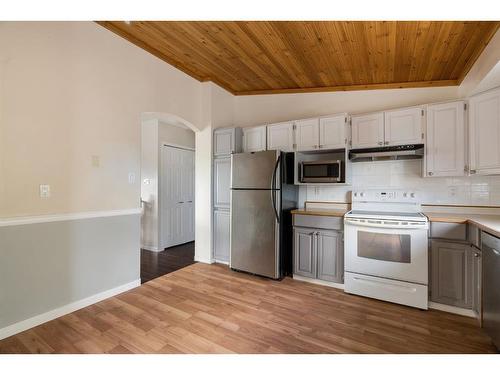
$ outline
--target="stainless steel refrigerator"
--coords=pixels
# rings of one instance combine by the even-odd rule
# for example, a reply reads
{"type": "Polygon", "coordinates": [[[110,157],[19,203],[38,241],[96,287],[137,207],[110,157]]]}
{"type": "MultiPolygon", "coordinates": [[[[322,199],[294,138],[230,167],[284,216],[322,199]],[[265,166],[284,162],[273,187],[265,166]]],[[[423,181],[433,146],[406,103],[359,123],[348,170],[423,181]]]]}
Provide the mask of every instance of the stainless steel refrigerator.
{"type": "Polygon", "coordinates": [[[230,267],[235,270],[242,271],[275,279],[279,279],[292,271],[293,238],[291,212],[297,205],[298,195],[298,186],[294,186],[294,154],[277,151],[261,151],[263,152],[232,154],[231,159],[231,198],[230,225],[231,229],[230,244],[230,267]]]}

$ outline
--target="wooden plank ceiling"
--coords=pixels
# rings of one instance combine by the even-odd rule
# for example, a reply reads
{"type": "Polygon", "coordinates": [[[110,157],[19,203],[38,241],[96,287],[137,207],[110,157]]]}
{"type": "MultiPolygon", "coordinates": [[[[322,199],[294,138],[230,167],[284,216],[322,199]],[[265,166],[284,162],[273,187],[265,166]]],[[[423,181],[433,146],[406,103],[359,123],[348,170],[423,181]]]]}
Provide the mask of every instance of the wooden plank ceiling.
{"type": "Polygon", "coordinates": [[[98,23],[200,81],[212,81],[236,95],[348,90],[459,85],[498,28],[500,22],[416,21],[263,21],[256,22],[236,21],[221,22],[217,21],[148,21],[140,22],[103,21],[98,23]]]}

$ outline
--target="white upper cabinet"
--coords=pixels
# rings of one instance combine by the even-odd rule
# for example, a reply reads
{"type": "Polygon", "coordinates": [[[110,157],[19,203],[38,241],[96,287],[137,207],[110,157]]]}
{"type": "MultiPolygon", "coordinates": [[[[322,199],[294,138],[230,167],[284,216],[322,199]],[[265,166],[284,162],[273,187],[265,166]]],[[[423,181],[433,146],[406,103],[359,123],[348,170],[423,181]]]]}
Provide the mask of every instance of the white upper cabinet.
{"type": "Polygon", "coordinates": [[[465,173],[465,123],[464,119],[465,115],[465,104],[462,100],[454,102],[432,105],[427,106],[426,141],[425,172],[425,176],[463,176],[465,173]]]}
{"type": "Polygon", "coordinates": [[[266,151],[266,134],[267,136],[266,125],[262,126],[247,128],[243,128],[243,152],[251,152],[266,151]]]}
{"type": "Polygon", "coordinates": [[[496,89],[470,98],[469,102],[470,106],[469,111],[469,141],[470,163],[470,174],[500,174],[500,149],[499,145],[500,139],[500,89],[496,89]]]}
{"type": "Polygon", "coordinates": [[[352,149],[378,147],[383,146],[384,140],[384,113],[382,112],[370,114],[353,116],[351,117],[352,125],[352,149]]]}
{"type": "Polygon", "coordinates": [[[340,149],[346,147],[347,139],[346,133],[347,121],[347,117],[346,113],[341,115],[321,118],[319,120],[319,149],[340,149]]]}
{"type": "Polygon", "coordinates": [[[420,107],[415,107],[411,108],[401,109],[384,112],[385,121],[384,128],[384,146],[392,146],[414,144],[420,144],[424,142],[423,135],[423,128],[424,110],[420,107]]]}
{"type": "Polygon", "coordinates": [[[296,143],[298,151],[315,150],[319,148],[319,118],[314,118],[312,119],[307,119],[295,121],[296,129],[296,143]]]}
{"type": "Polygon", "coordinates": [[[267,150],[279,150],[287,152],[290,152],[294,150],[294,135],[293,122],[285,122],[281,123],[271,124],[267,126],[267,150]]]}
{"type": "Polygon", "coordinates": [[[214,132],[214,156],[226,156],[232,153],[236,153],[241,151],[241,128],[223,128],[221,129],[216,129],[214,132]]]}

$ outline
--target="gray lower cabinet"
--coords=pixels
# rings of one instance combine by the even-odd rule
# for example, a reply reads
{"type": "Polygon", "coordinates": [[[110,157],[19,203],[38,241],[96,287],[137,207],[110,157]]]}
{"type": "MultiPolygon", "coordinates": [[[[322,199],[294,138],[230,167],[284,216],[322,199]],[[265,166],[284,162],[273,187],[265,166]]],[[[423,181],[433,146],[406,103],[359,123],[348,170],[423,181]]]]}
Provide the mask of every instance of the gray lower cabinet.
{"type": "Polygon", "coordinates": [[[341,232],[333,230],[325,230],[319,229],[294,227],[294,274],[306,277],[319,279],[332,282],[343,283],[343,249],[341,241],[342,237],[341,232]]]}
{"type": "Polygon", "coordinates": [[[228,210],[214,210],[214,237],[213,241],[214,253],[214,257],[217,261],[224,262],[229,262],[230,250],[230,214],[228,210]]]}
{"type": "Polygon", "coordinates": [[[317,278],[322,280],[342,283],[343,274],[343,251],[341,251],[341,233],[336,231],[325,231],[321,230],[317,232],[317,278]]]}
{"type": "Polygon", "coordinates": [[[316,277],[316,238],[315,231],[308,228],[294,228],[294,247],[295,251],[294,264],[294,273],[298,275],[312,278],[316,277]]]}
{"type": "Polygon", "coordinates": [[[472,279],[473,275],[472,258],[472,250],[469,244],[456,243],[437,240],[431,240],[431,301],[464,308],[472,308],[472,279]]]}

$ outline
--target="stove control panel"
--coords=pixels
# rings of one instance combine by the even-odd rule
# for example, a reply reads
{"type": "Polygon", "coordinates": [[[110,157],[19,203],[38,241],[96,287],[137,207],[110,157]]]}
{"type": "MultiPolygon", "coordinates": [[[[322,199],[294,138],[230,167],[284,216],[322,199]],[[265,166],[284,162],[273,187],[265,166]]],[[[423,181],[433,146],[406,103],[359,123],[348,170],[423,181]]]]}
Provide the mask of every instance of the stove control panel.
{"type": "Polygon", "coordinates": [[[368,190],[356,190],[352,191],[352,201],[365,202],[402,202],[400,203],[409,202],[417,202],[417,196],[416,192],[412,191],[392,189],[383,190],[373,189],[368,190]]]}

